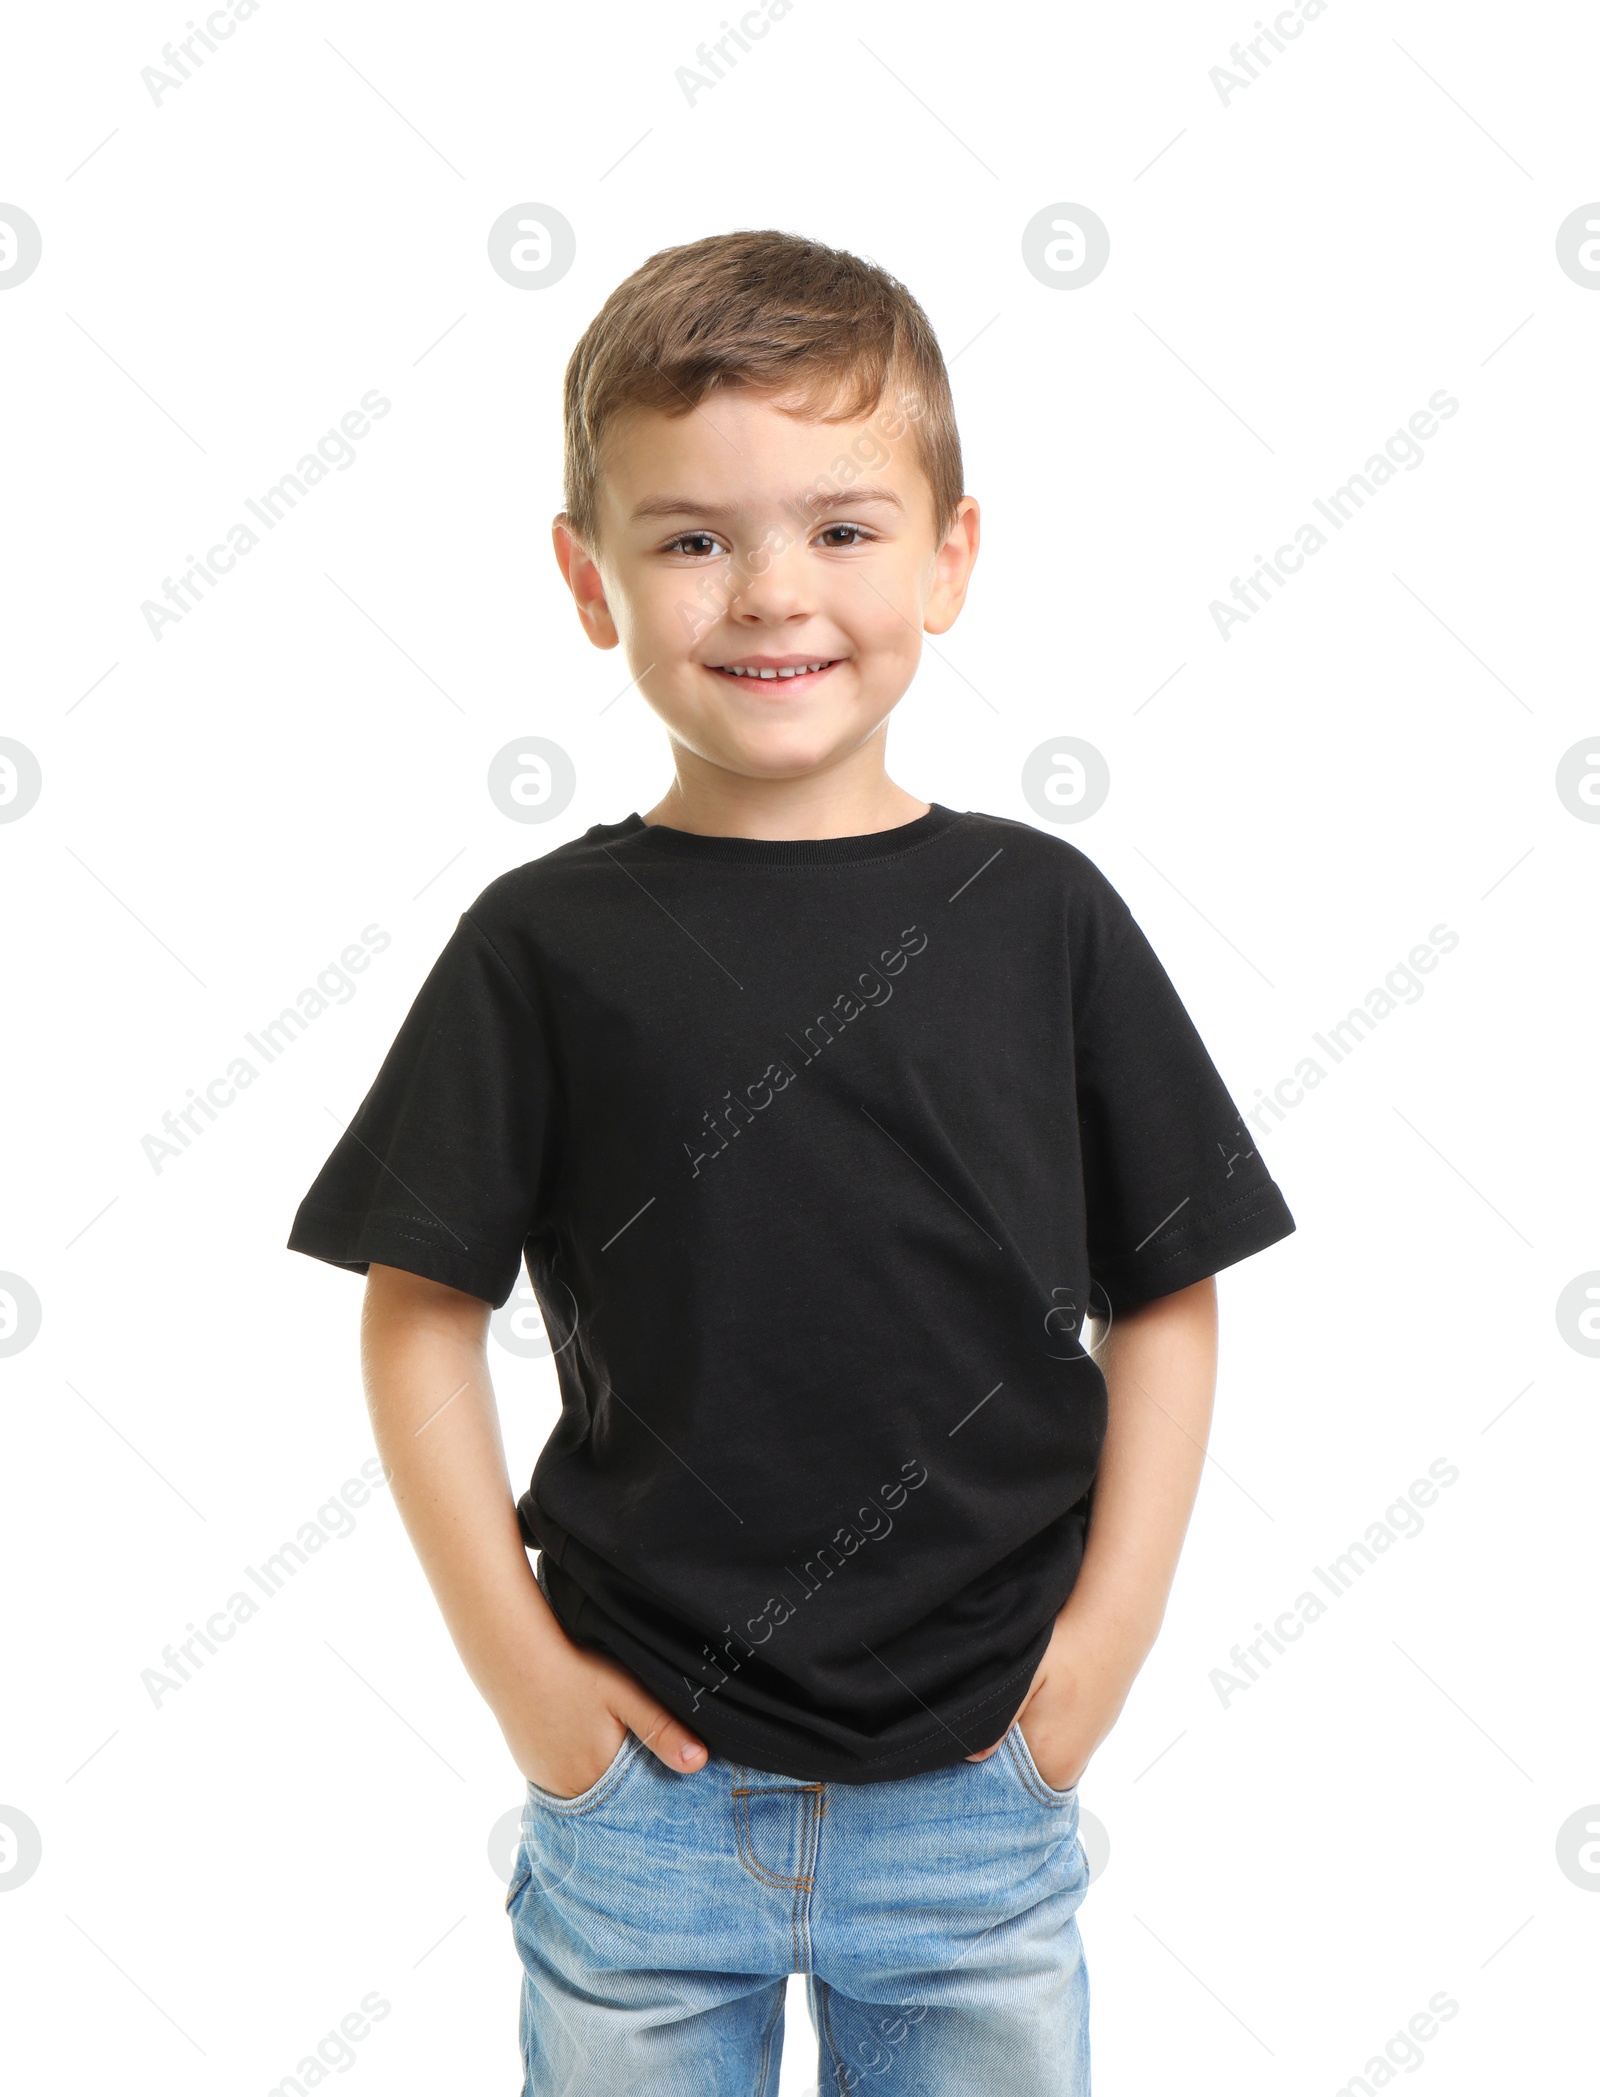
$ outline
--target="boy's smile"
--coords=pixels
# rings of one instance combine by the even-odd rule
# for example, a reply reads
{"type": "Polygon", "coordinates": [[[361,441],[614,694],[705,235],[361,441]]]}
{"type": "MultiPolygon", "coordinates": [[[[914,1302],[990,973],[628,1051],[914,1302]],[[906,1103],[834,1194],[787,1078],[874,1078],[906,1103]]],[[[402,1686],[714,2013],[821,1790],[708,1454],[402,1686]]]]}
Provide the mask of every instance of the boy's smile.
{"type": "Polygon", "coordinates": [[[792,689],[790,694],[826,674],[838,659],[800,662],[792,657],[746,656],[736,662],[710,666],[720,675],[738,678],[754,678],[762,681],[789,680],[792,689]]]}
{"type": "Polygon", "coordinates": [[[923,631],[944,632],[959,611],[977,544],[976,503],[965,497],[947,536],[936,534],[932,490],[917,458],[912,425],[886,401],[860,422],[826,422],[782,409],[774,397],[742,389],[712,394],[683,416],[631,410],[606,437],[596,548],[585,548],[558,518],[556,550],[591,638],[600,647],[623,646],[643,697],[669,729],[681,781],[687,768],[712,792],[742,780],[776,789],[843,768],[881,773],[883,730],[918,665],[923,631]]]}

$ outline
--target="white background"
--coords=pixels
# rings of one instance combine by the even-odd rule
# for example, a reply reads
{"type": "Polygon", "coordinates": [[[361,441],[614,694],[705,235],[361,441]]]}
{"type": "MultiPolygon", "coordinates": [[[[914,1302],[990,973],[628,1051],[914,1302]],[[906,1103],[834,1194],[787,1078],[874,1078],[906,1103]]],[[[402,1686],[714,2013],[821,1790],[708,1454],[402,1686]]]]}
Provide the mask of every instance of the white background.
{"type": "MultiPolygon", "coordinates": [[[[487,1844],[522,1784],[455,1656],[386,1495],[158,1709],[140,1678],[372,1454],[355,1357],[360,1283],[283,1249],[292,1216],[462,910],[497,873],[655,800],[668,776],[662,729],[580,634],[550,554],[564,359],[611,286],[659,246],[738,226],[780,225],[868,254],[911,285],[944,342],[985,541],[967,611],[925,661],[890,733],[893,774],[920,797],[1030,820],[1021,766],[1052,735],[1087,739],[1111,766],[1108,803],[1072,833],[1133,906],[1246,1111],[1439,923],[1460,938],[1424,985],[1261,1139],[1299,1230],[1226,1276],[1214,1448],[1162,1638],[1081,1788],[1098,1871],[1083,1908],[1098,2093],[1337,2091],[1440,1989],[1459,2005],[1411,2073],[1436,2093],[1570,2088],[1591,2061],[1600,1900],[1557,1867],[1557,1830],[1600,1797],[1592,1632],[1598,1365],[1557,1331],[1559,1292],[1596,1266],[1592,1090],[1596,828],[1556,797],[1561,754],[1600,733],[1594,643],[1597,292],[1557,268],[1556,226],[1599,194],[1593,12],[1334,1],[1227,106],[1207,75],[1254,26],[1250,6],[948,11],[803,0],[693,107],[675,76],[722,15],[681,5],[430,10],[269,0],[160,107],[140,79],[186,16],[138,2],[13,18],[0,86],[0,195],[42,228],[41,266],[0,300],[5,396],[6,714],[43,769],[38,806],[0,834],[12,1007],[1,1266],[39,1294],[40,1335],[0,1365],[6,1708],[0,1799],[42,1831],[40,1868],[0,1896],[13,2079],[27,2090],[268,2091],[371,1989],[393,2006],[337,2080],[397,2093],[515,2089],[517,1967],[487,1844]],[[201,605],[154,640],[140,610],[373,387],[393,411],[201,605]],[[1425,1521],[1226,1710],[1208,1678],[1440,1457],[1460,1469],[1425,1521]],[[1208,609],[1442,387],[1460,410],[1266,609],[1222,639],[1208,609]],[[393,935],[358,987],[158,1173],[142,1143],[371,922],[393,935]],[[487,265],[490,222],[523,200],[554,205],[577,230],[577,263],[557,285],[517,290],[487,265]],[[494,753],[532,732],[572,754],[577,797],[542,829],[508,821],[484,787],[494,753]],[[1046,287],[1022,266],[1022,226],[1057,201],[1088,205],[1110,228],[1111,263],[1091,286],[1046,287]]],[[[552,1368],[494,1352],[514,1477],[523,1482],[556,1411],[552,1368]]],[[[814,2046],[793,1998],[785,2092],[814,2078],[814,2046]]]]}

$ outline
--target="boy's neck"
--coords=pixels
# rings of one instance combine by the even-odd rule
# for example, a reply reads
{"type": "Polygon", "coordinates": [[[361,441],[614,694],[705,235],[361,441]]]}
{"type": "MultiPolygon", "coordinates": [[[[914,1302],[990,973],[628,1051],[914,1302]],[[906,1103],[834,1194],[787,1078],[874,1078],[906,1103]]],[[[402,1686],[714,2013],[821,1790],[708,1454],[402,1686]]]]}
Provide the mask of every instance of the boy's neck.
{"type": "Polygon", "coordinates": [[[820,839],[868,834],[905,825],[928,813],[930,804],[905,791],[887,776],[880,751],[857,751],[849,761],[801,776],[778,780],[747,777],[707,763],[679,747],[676,753],[676,777],[664,797],[642,818],[645,822],[704,835],[770,840],[820,839]]]}

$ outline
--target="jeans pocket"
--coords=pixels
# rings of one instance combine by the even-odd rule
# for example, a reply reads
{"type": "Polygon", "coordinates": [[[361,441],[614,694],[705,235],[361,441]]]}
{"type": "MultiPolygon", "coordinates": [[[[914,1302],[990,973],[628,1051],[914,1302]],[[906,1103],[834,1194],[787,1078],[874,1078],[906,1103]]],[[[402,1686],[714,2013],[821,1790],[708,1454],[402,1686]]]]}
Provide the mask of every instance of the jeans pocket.
{"type": "Polygon", "coordinates": [[[1049,1784],[1038,1768],[1021,1728],[1020,1719],[1013,1722],[1002,1745],[1002,1752],[1008,1755],[1011,1766],[1026,1790],[1048,1806],[1064,1807],[1076,1802],[1078,1791],[1077,1785],[1062,1789],[1049,1784]]]}
{"type": "Polygon", "coordinates": [[[584,1812],[597,1805],[617,1788],[640,1753],[647,1752],[638,1736],[629,1728],[611,1761],[591,1786],[574,1796],[564,1797],[549,1791],[528,1780],[527,1789],[529,1800],[536,1803],[542,1811],[564,1814],[584,1812]]]}
{"type": "Polygon", "coordinates": [[[520,1842],[513,1864],[512,1874],[504,1900],[505,1912],[510,1915],[519,1897],[531,1880],[533,1867],[525,1842],[520,1842]]]}

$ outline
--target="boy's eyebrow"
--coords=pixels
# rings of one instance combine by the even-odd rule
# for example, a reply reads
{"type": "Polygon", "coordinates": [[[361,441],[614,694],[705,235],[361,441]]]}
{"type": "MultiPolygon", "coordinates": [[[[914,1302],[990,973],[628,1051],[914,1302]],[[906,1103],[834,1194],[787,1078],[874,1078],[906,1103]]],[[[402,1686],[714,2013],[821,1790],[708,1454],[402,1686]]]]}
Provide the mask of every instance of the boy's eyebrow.
{"type": "MultiPolygon", "coordinates": [[[[888,504],[903,510],[904,502],[891,488],[877,485],[861,485],[835,493],[812,492],[784,506],[816,515],[838,509],[868,504],[888,504]]],[[[737,506],[700,501],[679,495],[667,495],[640,502],[631,513],[631,521],[660,517],[695,516],[724,521],[738,515],[737,506]]]]}
{"type": "Polygon", "coordinates": [[[906,507],[897,493],[885,486],[861,485],[833,494],[813,493],[804,498],[799,506],[816,515],[828,510],[853,507],[865,503],[886,503],[902,510],[906,507]]]}

